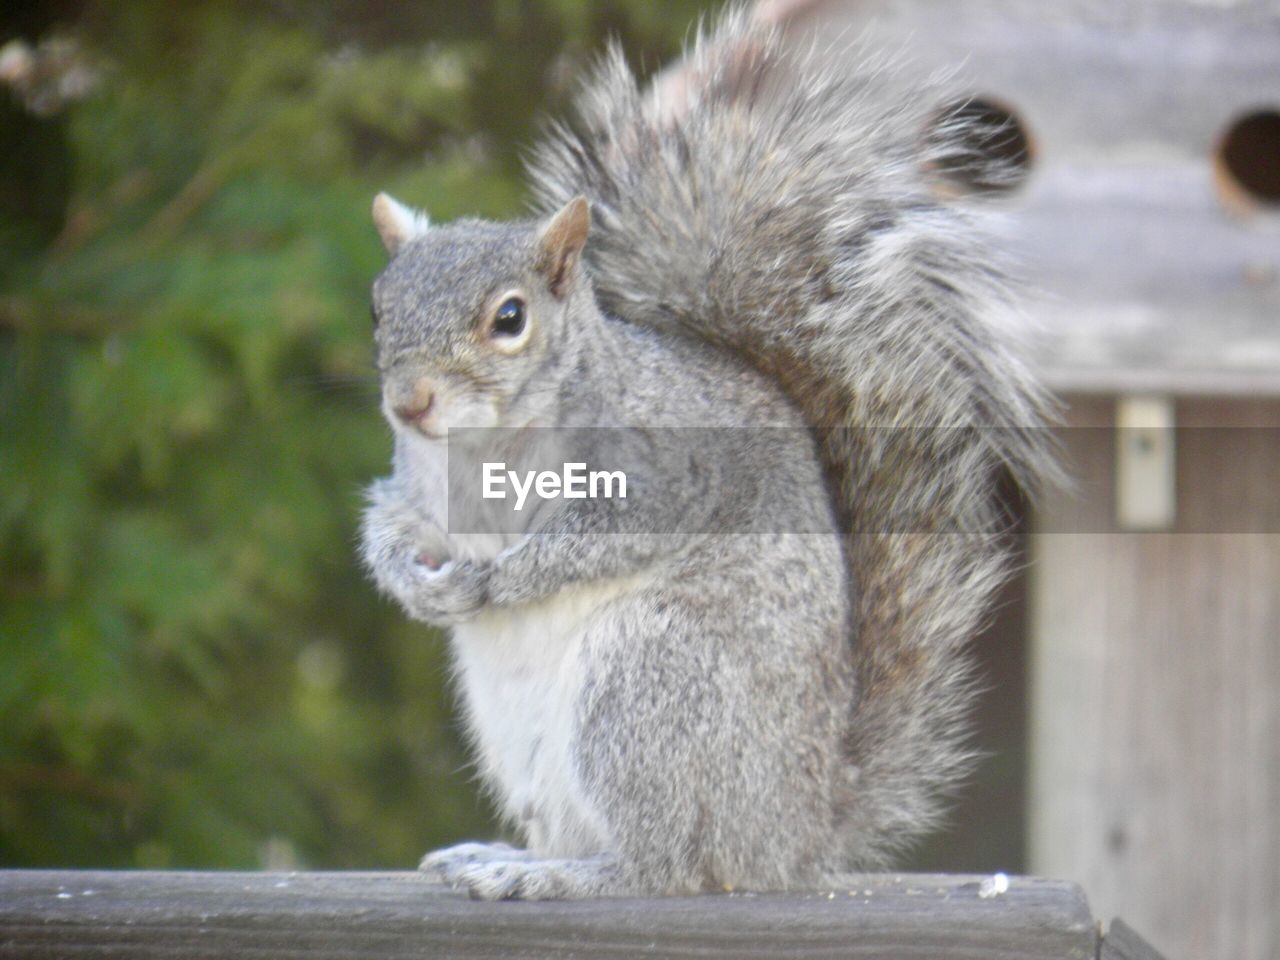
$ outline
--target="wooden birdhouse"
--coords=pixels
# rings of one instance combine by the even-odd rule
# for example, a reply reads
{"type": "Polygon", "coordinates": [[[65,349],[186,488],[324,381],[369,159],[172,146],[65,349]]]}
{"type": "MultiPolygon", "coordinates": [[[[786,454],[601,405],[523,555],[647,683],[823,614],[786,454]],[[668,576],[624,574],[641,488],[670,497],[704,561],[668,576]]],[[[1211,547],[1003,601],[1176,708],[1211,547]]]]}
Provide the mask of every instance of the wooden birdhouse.
{"type": "Polygon", "coordinates": [[[791,25],[797,33],[817,27],[822,43],[845,34],[896,51],[926,72],[957,67],[964,90],[938,113],[962,111],[1000,132],[977,146],[1001,153],[1013,173],[994,183],[959,170],[952,185],[997,213],[1002,236],[1036,291],[1029,312],[1039,327],[1037,365],[1066,407],[1061,437],[1074,488],[1052,492],[1033,512],[1028,576],[1029,711],[1028,869],[1081,882],[1099,916],[1124,915],[1172,957],[1280,957],[1280,3],[1239,0],[1069,0],[826,0],[791,25]]]}

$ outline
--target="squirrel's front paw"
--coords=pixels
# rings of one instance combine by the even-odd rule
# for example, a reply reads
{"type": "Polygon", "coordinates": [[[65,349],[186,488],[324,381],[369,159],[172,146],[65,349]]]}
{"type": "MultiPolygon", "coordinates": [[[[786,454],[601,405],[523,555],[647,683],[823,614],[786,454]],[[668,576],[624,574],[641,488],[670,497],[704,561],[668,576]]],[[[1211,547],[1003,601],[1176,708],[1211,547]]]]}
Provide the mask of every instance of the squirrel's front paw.
{"type": "Polygon", "coordinates": [[[450,560],[440,563],[416,550],[399,565],[400,569],[390,579],[389,590],[410,617],[435,625],[449,625],[467,620],[487,603],[488,565],[462,560],[450,560]]]}
{"type": "Polygon", "coordinates": [[[489,585],[489,602],[496,606],[512,606],[533,600],[544,594],[543,584],[537,573],[538,569],[537,543],[527,540],[500,553],[493,563],[489,585]]]}

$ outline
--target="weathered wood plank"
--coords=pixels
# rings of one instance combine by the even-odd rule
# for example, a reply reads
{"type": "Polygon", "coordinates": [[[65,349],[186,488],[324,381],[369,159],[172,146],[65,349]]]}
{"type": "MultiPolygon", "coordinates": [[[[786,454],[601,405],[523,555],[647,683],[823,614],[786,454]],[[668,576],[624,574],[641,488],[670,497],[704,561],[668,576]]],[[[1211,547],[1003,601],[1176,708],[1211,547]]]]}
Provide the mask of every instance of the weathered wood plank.
{"type": "MultiPolygon", "coordinates": [[[[1075,489],[1044,498],[1032,544],[1032,712],[1029,851],[1032,870],[1081,882],[1100,916],[1124,916],[1172,957],[1229,957],[1233,960],[1276,960],[1280,951],[1280,665],[1280,504],[1275,493],[1280,486],[1280,401],[1184,398],[1176,403],[1177,434],[1176,520],[1171,533],[1120,533],[1114,522],[1116,436],[1109,430],[1064,429],[1062,439],[1075,489]]],[[[1113,426],[1115,405],[1108,400],[1075,398],[1066,419],[1070,426],[1113,426]]]]}
{"type": "Polygon", "coordinates": [[[735,894],[693,897],[534,903],[483,903],[426,882],[413,873],[241,873],[0,871],[0,958],[104,957],[155,958],[233,957],[394,958],[427,957],[735,957],[907,958],[1009,960],[1091,960],[1096,954],[1097,932],[1083,893],[1074,884],[1033,878],[1011,878],[1007,891],[994,895],[975,876],[877,875],[853,877],[847,887],[811,894],[735,894]]]}

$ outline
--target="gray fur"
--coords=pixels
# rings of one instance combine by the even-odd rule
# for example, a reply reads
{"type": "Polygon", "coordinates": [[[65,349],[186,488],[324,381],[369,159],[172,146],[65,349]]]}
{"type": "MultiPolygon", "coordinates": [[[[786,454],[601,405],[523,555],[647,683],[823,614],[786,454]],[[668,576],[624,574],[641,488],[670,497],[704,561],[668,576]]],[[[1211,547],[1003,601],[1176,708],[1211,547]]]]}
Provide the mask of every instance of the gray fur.
{"type": "Polygon", "coordinates": [[[561,298],[539,276],[544,221],[499,226],[471,221],[434,229],[402,246],[374,289],[387,410],[425,374],[458,409],[493,426],[788,427],[769,448],[730,450],[715,478],[651,467],[645,479],[666,485],[639,520],[653,535],[603,535],[621,523],[616,501],[572,500],[508,540],[468,541],[446,534],[430,473],[438,448],[398,422],[395,474],[371,487],[363,552],[376,580],[417,620],[455,625],[454,652],[480,768],[501,810],[525,833],[528,851],[474,843],[431,854],[422,867],[483,897],[555,897],[812,887],[842,870],[877,867],[937,822],[941,798],[970,767],[965,720],[974,687],[965,648],[1005,567],[992,480],[1004,468],[1029,488],[1051,462],[1040,435],[1045,401],[1006,343],[1004,285],[964,217],[934,200],[921,177],[925,99],[877,67],[853,76],[827,74],[823,56],[787,53],[775,37],[732,14],[681,66],[690,82],[676,95],[643,93],[615,50],[583,93],[580,130],[559,129],[536,155],[532,180],[548,215],[583,193],[593,202],[593,232],[561,298]],[[488,298],[511,286],[528,293],[533,332],[519,356],[495,356],[474,333],[488,298]],[[740,534],[741,489],[756,490],[767,533],[740,534]],[[436,572],[413,561],[422,550],[447,549],[452,559],[436,572]],[[506,729],[498,689],[524,723],[506,729]],[[511,756],[512,737],[528,735],[527,748],[511,756]]]}

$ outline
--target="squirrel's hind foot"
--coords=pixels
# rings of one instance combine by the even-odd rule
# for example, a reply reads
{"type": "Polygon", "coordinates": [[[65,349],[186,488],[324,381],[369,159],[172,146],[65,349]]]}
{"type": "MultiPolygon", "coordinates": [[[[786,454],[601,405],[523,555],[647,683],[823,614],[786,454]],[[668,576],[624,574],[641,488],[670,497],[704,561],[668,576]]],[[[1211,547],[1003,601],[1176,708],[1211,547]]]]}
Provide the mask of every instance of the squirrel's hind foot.
{"type": "Polygon", "coordinates": [[[466,888],[473,899],[486,900],[520,899],[524,900],[579,899],[626,893],[620,881],[615,858],[605,854],[583,859],[537,859],[528,851],[501,844],[466,843],[427,854],[420,865],[420,871],[457,888],[466,888]]]}

